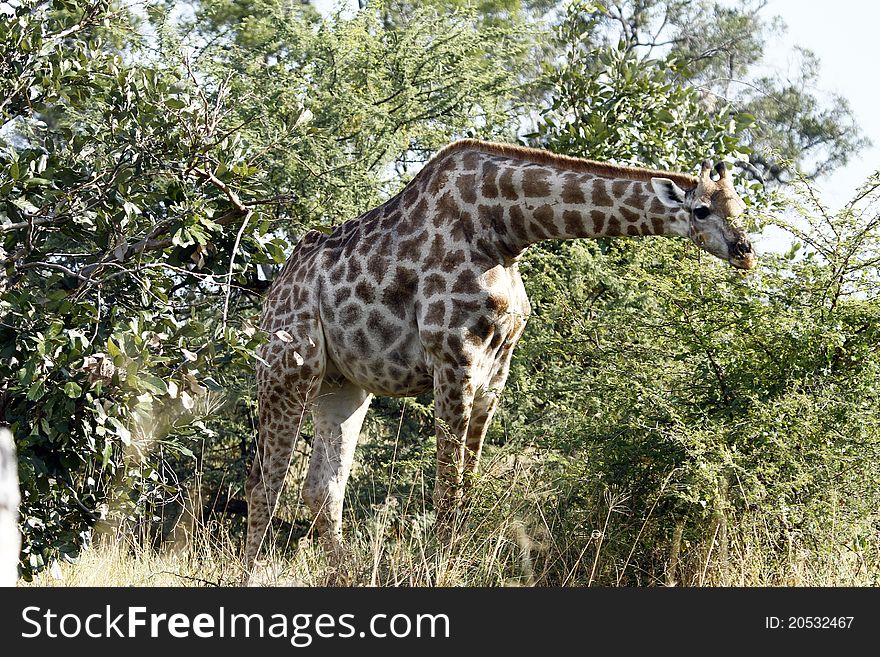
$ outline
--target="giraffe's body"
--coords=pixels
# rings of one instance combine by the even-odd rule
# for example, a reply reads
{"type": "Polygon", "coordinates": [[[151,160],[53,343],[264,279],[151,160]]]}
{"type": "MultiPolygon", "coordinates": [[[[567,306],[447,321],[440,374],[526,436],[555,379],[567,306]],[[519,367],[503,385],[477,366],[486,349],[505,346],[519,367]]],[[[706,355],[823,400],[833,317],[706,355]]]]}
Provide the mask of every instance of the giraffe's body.
{"type": "Polygon", "coordinates": [[[540,240],[622,235],[683,235],[741,268],[750,268],[755,260],[742,229],[727,220],[744,209],[724,175],[714,182],[705,168],[702,178],[608,165],[533,150],[465,140],[446,148],[422,169],[399,195],[357,219],[343,223],[330,236],[313,231],[306,234],[271,287],[264,309],[263,327],[270,335],[256,372],[261,415],[258,452],[248,483],[249,522],[247,552],[249,567],[258,554],[305,412],[313,412],[316,437],[302,496],[316,515],[316,526],[332,546],[339,546],[344,492],[360,428],[372,395],[407,396],[434,390],[438,448],[435,502],[440,517],[457,507],[464,472],[477,468],[482,442],[508,374],[511,355],[531,310],[516,263],[525,247],[540,240]],[[692,220],[691,205],[703,203],[724,225],[707,227],[692,220]]]}

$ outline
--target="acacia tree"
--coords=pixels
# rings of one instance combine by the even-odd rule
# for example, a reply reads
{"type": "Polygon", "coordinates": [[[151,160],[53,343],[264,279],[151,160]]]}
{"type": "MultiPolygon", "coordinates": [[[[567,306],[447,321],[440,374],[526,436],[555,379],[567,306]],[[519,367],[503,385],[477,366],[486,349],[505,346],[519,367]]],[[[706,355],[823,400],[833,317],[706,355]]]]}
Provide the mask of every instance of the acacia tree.
{"type": "MultiPolygon", "coordinates": [[[[827,174],[844,164],[870,143],[862,134],[847,100],[839,95],[820,92],[818,58],[807,48],[797,48],[800,68],[793,74],[761,73],[766,46],[785,31],[785,23],[778,17],[769,16],[768,4],[762,0],[742,0],[736,3],[706,2],[686,2],[679,0],[617,0],[594,3],[575,3],[569,7],[567,22],[570,34],[578,34],[577,40],[568,39],[563,43],[580,44],[587,51],[601,44],[640,56],[663,59],[678,81],[699,91],[708,110],[722,113],[731,105],[739,113],[756,119],[742,134],[742,150],[748,150],[749,160],[767,181],[791,181],[793,173],[811,178],[827,174]]],[[[597,72],[603,63],[596,61],[597,72]]]]}

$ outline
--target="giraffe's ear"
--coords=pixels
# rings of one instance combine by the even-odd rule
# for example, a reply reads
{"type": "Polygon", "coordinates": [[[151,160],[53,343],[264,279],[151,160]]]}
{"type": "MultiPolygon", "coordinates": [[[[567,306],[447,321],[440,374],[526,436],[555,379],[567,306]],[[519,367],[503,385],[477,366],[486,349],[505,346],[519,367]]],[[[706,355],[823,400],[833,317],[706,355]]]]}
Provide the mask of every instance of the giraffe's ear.
{"type": "Polygon", "coordinates": [[[679,208],[685,203],[685,192],[671,180],[667,178],[656,178],[651,178],[651,184],[654,191],[658,198],[666,207],[673,208],[679,208]]]}

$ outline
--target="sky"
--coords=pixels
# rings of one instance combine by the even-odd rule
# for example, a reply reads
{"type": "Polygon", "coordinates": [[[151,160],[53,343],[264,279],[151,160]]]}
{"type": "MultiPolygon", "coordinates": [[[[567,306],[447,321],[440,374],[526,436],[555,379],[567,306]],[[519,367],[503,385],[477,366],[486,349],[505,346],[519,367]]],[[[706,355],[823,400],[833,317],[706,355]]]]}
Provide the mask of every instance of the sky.
{"type": "Polygon", "coordinates": [[[822,91],[835,92],[847,98],[864,133],[874,144],[845,166],[830,176],[818,181],[824,201],[834,209],[842,205],[852,196],[855,189],[880,167],[880,82],[877,76],[874,49],[878,36],[877,27],[880,23],[880,4],[871,0],[836,0],[832,3],[809,0],[770,0],[764,12],[781,16],[788,26],[787,35],[768,52],[768,64],[786,70],[787,58],[794,44],[812,49],[821,61],[820,87],[822,91]]]}
{"type": "MultiPolygon", "coordinates": [[[[864,133],[875,145],[864,150],[847,165],[833,174],[818,181],[823,201],[834,210],[843,205],[872,172],[880,168],[880,77],[876,72],[874,45],[878,38],[877,27],[880,23],[880,3],[873,0],[836,0],[832,3],[815,0],[770,0],[762,13],[768,17],[778,14],[789,28],[779,41],[770,45],[766,55],[766,66],[784,73],[793,65],[792,52],[795,45],[805,47],[815,52],[821,62],[819,88],[820,93],[835,92],[847,98],[864,133]]],[[[314,0],[315,7],[325,14],[335,7],[347,6],[352,13],[357,7],[357,0],[314,0]]]]}

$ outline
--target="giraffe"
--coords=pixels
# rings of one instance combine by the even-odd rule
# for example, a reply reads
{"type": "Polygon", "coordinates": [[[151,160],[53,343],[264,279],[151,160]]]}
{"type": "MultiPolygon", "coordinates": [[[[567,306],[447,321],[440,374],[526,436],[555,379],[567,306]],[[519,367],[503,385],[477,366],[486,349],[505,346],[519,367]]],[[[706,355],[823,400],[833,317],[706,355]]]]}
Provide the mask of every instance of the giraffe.
{"type": "Polygon", "coordinates": [[[252,572],[281,488],[305,413],[312,412],[315,432],[302,497],[314,515],[315,528],[332,554],[341,551],[344,493],[362,423],[373,395],[410,396],[434,390],[437,449],[434,502],[440,527],[461,504],[466,475],[477,470],[484,438],[508,375],[512,352],[524,329],[530,308],[517,263],[525,248],[541,240],[650,235],[683,236],[739,269],[752,269],[757,259],[744,229],[736,219],[745,209],[722,163],[704,162],[699,177],[609,164],[554,154],[543,150],[464,139],[441,149],[396,196],[356,219],[341,223],[330,235],[311,230],[303,236],[268,291],[262,322],[269,341],[260,347],[256,376],[259,405],[258,451],[247,481],[248,513],[245,566],[252,572]]]}

